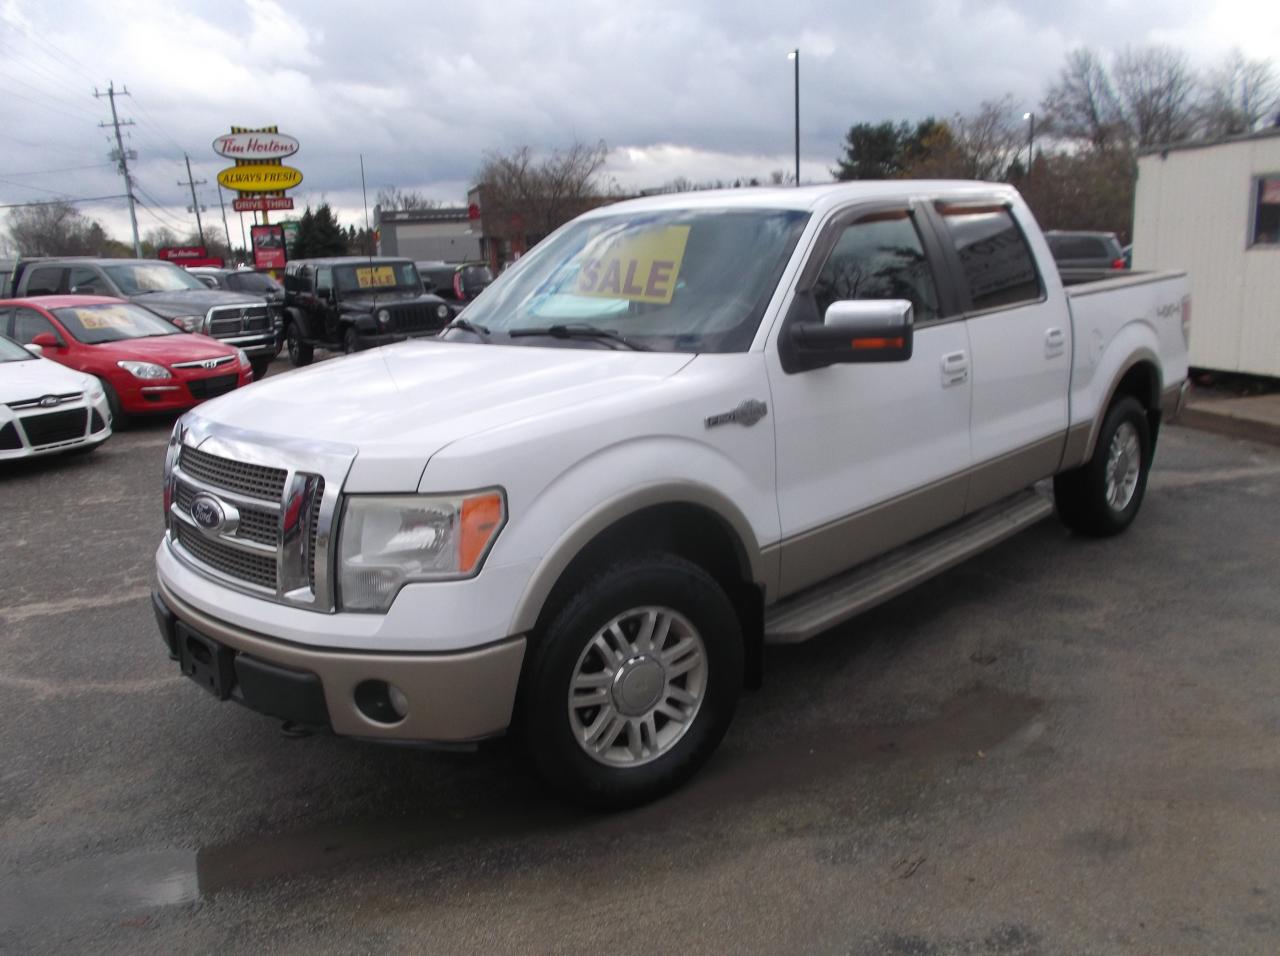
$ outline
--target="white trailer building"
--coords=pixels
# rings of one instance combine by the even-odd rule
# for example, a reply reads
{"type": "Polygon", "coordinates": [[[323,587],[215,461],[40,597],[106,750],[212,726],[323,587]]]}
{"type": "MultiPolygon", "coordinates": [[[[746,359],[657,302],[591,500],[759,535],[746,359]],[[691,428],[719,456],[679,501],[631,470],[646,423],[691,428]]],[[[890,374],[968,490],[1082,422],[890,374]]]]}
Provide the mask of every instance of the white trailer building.
{"type": "Polygon", "coordinates": [[[1133,265],[1135,269],[1179,269],[1190,274],[1192,298],[1191,366],[1202,368],[1280,377],[1280,128],[1270,128],[1253,134],[1207,143],[1171,146],[1147,152],[1140,157],[1135,207],[1133,265]]]}

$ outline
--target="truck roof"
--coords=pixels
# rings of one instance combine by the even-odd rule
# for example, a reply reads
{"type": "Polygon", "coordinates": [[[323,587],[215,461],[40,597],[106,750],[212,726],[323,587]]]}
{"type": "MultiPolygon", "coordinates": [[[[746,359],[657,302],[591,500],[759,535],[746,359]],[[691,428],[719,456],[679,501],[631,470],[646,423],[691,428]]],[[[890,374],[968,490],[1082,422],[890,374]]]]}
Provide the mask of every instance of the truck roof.
{"type": "Polygon", "coordinates": [[[328,266],[353,264],[408,263],[414,261],[405,257],[389,256],[341,256],[298,259],[290,260],[288,265],[306,264],[316,266],[328,266]]]}
{"type": "Polygon", "coordinates": [[[904,180],[862,180],[796,187],[751,187],[662,194],[624,201],[597,208],[585,214],[583,218],[606,217],[620,212],[673,210],[699,208],[779,209],[818,212],[859,199],[871,201],[904,198],[937,199],[958,199],[998,196],[1015,199],[1017,191],[1007,184],[978,181],[934,180],[904,180]]]}

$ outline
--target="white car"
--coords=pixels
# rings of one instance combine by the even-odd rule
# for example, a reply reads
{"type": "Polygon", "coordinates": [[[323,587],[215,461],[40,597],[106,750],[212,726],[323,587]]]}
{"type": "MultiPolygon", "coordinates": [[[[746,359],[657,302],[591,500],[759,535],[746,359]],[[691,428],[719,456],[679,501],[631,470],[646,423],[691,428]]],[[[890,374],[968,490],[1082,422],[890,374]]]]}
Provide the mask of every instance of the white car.
{"type": "Polygon", "coordinates": [[[0,461],[95,448],[111,436],[111,417],[101,383],[95,378],[38,356],[0,335],[0,461]]]}

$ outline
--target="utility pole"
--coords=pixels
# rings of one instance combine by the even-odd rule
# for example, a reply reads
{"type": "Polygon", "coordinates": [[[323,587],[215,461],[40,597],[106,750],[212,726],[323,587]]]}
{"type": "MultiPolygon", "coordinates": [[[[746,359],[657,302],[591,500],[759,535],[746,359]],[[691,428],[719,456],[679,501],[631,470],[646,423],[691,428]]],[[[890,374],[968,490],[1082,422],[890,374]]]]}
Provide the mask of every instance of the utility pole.
{"type": "Polygon", "coordinates": [[[135,125],[132,120],[121,121],[118,117],[115,102],[115,95],[129,95],[127,87],[118,93],[113,88],[113,83],[109,82],[108,91],[100,94],[95,87],[94,98],[105,96],[109,99],[112,116],[112,123],[99,123],[100,128],[113,127],[117,145],[117,149],[111,158],[118,160],[118,168],[125,182],[131,223],[135,258],[142,258],[132,182],[129,173],[127,164],[128,158],[136,158],[136,152],[131,155],[124,149],[120,130],[121,126],[135,125]]]}
{"type": "Polygon", "coordinates": [[[216,184],[217,186],[218,194],[227,246],[228,254],[229,258],[233,256],[233,248],[226,216],[225,205],[220,184],[216,184]]]}
{"type": "Polygon", "coordinates": [[[193,180],[190,164],[189,155],[184,153],[188,175],[188,181],[178,181],[178,185],[190,187],[192,199],[192,209],[195,213],[201,246],[205,246],[205,240],[200,213],[201,209],[195,190],[195,185],[204,185],[207,181],[202,180],[198,181],[193,180]]]}

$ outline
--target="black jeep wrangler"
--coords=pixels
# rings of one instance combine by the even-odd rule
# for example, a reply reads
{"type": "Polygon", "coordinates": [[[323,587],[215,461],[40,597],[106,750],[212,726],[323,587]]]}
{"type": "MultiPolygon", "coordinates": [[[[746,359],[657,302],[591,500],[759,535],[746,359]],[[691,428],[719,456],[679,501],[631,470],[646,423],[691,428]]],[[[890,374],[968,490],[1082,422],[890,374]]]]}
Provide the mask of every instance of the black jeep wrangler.
{"type": "Polygon", "coordinates": [[[448,304],[438,296],[426,293],[413,261],[375,256],[292,260],[285,269],[285,339],[291,364],[298,367],[311,363],[315,347],[349,353],[411,338],[436,335],[453,317],[448,304]]]}

